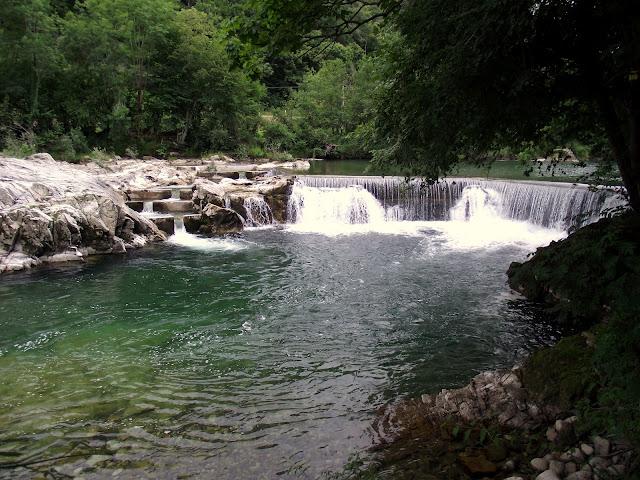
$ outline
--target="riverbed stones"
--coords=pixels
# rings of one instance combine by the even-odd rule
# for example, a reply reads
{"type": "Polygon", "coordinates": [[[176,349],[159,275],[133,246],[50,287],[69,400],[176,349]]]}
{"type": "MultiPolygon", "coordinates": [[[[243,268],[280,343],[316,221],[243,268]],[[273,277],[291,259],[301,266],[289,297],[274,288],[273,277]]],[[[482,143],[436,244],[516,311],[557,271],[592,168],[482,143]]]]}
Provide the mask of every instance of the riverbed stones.
{"type": "Polygon", "coordinates": [[[549,463],[549,469],[553,472],[558,476],[564,475],[563,474],[565,469],[565,465],[562,461],[556,460],[551,460],[549,463]]]}
{"type": "Polygon", "coordinates": [[[496,464],[490,461],[482,454],[473,455],[473,454],[462,453],[458,455],[458,459],[468,473],[473,476],[478,476],[495,474],[498,470],[496,464]]]}
{"type": "Polygon", "coordinates": [[[582,445],[581,443],[580,449],[584,455],[589,456],[593,455],[594,451],[594,449],[591,445],[584,443],[582,445]]]}
{"type": "Polygon", "coordinates": [[[545,470],[545,471],[536,476],[536,480],[560,480],[560,477],[555,473],[551,470],[545,470]]]}
{"type": "Polygon", "coordinates": [[[533,458],[530,463],[533,469],[539,472],[542,472],[548,469],[549,463],[546,459],[542,458],[533,458]]]}
{"type": "Polygon", "coordinates": [[[593,443],[594,447],[595,455],[600,456],[605,456],[609,455],[610,451],[610,444],[609,440],[599,436],[593,437],[593,443]]]}

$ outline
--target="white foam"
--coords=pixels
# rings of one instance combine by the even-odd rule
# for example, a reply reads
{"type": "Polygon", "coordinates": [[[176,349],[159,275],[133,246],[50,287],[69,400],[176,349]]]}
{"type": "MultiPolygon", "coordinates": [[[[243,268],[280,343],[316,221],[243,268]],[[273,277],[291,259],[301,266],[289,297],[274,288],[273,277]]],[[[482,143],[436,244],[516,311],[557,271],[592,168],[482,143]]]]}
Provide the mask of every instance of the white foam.
{"type": "Polygon", "coordinates": [[[245,240],[234,238],[208,238],[188,233],[184,227],[184,224],[181,218],[176,217],[175,222],[175,233],[167,241],[171,244],[196,250],[205,251],[237,251],[246,249],[255,244],[245,240]]]}

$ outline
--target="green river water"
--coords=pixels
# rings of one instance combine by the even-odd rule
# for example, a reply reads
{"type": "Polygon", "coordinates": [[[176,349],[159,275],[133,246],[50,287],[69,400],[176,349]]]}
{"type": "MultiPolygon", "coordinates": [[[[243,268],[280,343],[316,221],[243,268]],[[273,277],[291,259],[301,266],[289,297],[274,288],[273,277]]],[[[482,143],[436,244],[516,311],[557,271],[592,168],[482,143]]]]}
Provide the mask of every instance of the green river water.
{"type": "Polygon", "coordinates": [[[371,427],[377,408],[395,399],[462,385],[481,370],[510,366],[528,350],[552,340],[556,334],[539,320],[536,308],[510,291],[504,274],[511,260],[521,260],[548,237],[520,235],[501,241],[468,242],[473,230],[451,228],[455,222],[408,222],[395,233],[366,231],[345,235],[323,235],[278,228],[251,229],[236,238],[159,245],[133,254],[97,259],[83,266],[41,270],[3,277],[0,286],[0,478],[30,478],[45,470],[86,478],[315,478],[342,470],[354,453],[363,453],[380,439],[371,427]],[[9,468],[12,462],[37,462],[27,468],[9,468]],[[67,457],[51,462],[40,462],[58,456],[67,457]]]}

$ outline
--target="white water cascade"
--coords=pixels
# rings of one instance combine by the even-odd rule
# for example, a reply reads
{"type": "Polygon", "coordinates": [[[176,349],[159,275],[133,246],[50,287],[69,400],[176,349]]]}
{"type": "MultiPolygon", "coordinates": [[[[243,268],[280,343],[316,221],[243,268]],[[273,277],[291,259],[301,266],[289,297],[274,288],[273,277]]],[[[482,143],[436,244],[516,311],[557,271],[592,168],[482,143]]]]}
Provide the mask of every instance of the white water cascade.
{"type": "Polygon", "coordinates": [[[349,223],[359,223],[343,216],[330,213],[347,211],[354,208],[349,206],[351,194],[358,187],[367,192],[377,201],[375,206],[367,204],[367,212],[379,220],[404,221],[463,220],[480,212],[489,213],[484,207],[490,206],[493,214],[505,219],[525,221],[534,225],[563,230],[587,224],[597,220],[609,208],[624,204],[623,200],[604,189],[593,190],[584,185],[547,182],[485,180],[472,178],[455,178],[429,185],[419,180],[406,181],[400,177],[338,177],[300,176],[295,184],[289,211],[289,222],[298,223],[314,216],[319,222],[321,218],[349,223]],[[328,195],[321,192],[333,192],[333,201],[343,200],[343,205],[327,205],[328,195]],[[313,195],[324,196],[312,200],[313,195]],[[299,207],[304,203],[304,211],[299,207]]]}
{"type": "Polygon", "coordinates": [[[143,208],[142,213],[145,214],[153,214],[154,212],[153,205],[153,201],[144,201],[143,204],[143,208]]]}
{"type": "Polygon", "coordinates": [[[455,221],[478,221],[496,218],[500,218],[501,205],[502,203],[500,194],[495,190],[474,185],[465,188],[457,202],[450,210],[450,220],[455,221]]]}
{"type": "Polygon", "coordinates": [[[299,226],[314,229],[319,227],[335,225],[373,224],[385,222],[385,210],[377,199],[369,192],[361,186],[348,186],[341,188],[319,188],[306,186],[298,183],[294,187],[288,203],[288,219],[290,223],[294,223],[299,226]]]}
{"type": "Polygon", "coordinates": [[[262,196],[258,196],[254,197],[248,197],[244,199],[243,206],[246,212],[246,226],[264,226],[273,224],[273,215],[270,207],[262,196]]]}

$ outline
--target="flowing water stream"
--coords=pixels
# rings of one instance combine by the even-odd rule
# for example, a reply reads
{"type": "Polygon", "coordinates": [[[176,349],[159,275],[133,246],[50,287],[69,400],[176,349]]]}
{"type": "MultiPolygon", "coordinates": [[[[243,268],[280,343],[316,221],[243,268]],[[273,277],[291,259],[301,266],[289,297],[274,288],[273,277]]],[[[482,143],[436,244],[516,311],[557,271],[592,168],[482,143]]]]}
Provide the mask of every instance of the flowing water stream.
{"type": "Polygon", "coordinates": [[[290,199],[288,225],[271,227],[272,217],[261,202],[250,202],[253,227],[237,238],[205,239],[186,233],[178,218],[175,235],[165,244],[127,256],[100,259],[83,266],[39,271],[4,277],[0,283],[0,455],[1,478],[32,478],[39,471],[55,468],[55,473],[86,478],[314,478],[343,469],[353,454],[364,452],[380,439],[371,426],[377,408],[397,398],[458,386],[482,370],[510,366],[529,350],[552,341],[557,333],[542,321],[536,308],[509,290],[504,273],[512,260],[522,260],[535,248],[565,235],[568,225],[594,219],[611,201],[600,193],[576,188],[462,181],[448,187],[405,186],[396,179],[324,178],[301,178],[290,199]],[[38,461],[59,456],[66,458],[10,469],[8,464],[38,461]]]}

